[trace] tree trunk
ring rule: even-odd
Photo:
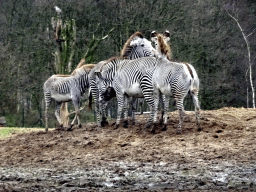
[[[253,108],[255,108],[255,91],[252,79],[252,65],[251,58],[250,45],[248,40],[248,36],[250,36],[253,32],[247,36],[245,34],[240,24],[237,19],[233,16],[227,11],[228,15],[233,19],[235,20],[242,34],[247,46],[248,57],[249,69],[249,76],[250,84],[252,92],[252,100]],[[247,71],[246,74],[247,76]]]

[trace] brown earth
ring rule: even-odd
[[[180,190],[233,190],[237,189],[246,190],[256,190],[256,110],[241,108],[223,108],[218,110],[206,111],[201,111],[201,123],[202,131],[197,130],[194,112],[186,112],[187,116],[181,134],[175,133],[178,122],[178,112],[170,112],[167,130],[162,132],[160,124],[155,134],[149,132],[145,126],[148,116],[144,115],[136,116],[136,124],[126,128],[120,127],[116,129],[111,125],[115,120],[111,121],[107,127],[97,128],[95,123],[84,124],[82,128],[74,127],[72,131],[59,131],[39,132],[20,134],[0,141],[0,191],[79,191],[99,191],[145,190],[154,191],[173,189]]]

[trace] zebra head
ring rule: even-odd
[[[116,97],[116,93],[113,87],[108,87],[105,92],[102,93],[102,100],[105,101],[109,101],[113,98]]]
[[[145,57],[154,56],[156,52],[156,51],[151,44],[152,43],[145,38],[143,36],[140,32],[136,32],[128,39],[123,48],[121,54],[122,57],[126,59],[136,59],[141,57]]]
[[[99,63],[100,65],[97,70],[94,71],[95,76],[97,77],[96,80],[97,81],[96,83],[98,88],[99,96],[99,103],[101,109],[103,105],[104,105],[115,96],[115,92],[113,92],[112,83],[114,76],[116,75],[117,67],[120,64],[124,61],[126,61],[122,58],[114,57],[110,58],[110,59],[103,62]]]
[[[155,31],[152,31],[151,36],[151,41],[154,42],[157,53],[161,55],[163,57],[169,59],[167,60],[171,60],[171,49],[167,42],[170,40],[170,33],[167,29],[163,34],[160,34]]]

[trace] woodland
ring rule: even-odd
[[[87,63],[96,63],[114,56],[119,56],[125,42],[134,32],[139,31],[150,41],[150,33],[154,30],[161,33],[168,29],[171,35],[170,44],[172,50],[173,60],[191,63],[197,71],[200,81],[200,90],[199,97],[201,109],[210,110],[226,107],[240,107],[251,108],[255,107],[254,100],[254,87],[256,83],[256,68],[255,64],[256,52],[256,1],[252,0],[144,0],[138,1],[128,0],[8,0],[0,0],[0,67],[1,71],[0,80],[0,115],[6,118],[7,126],[16,126],[23,127],[44,126],[44,107],[43,84],[52,74],[70,74],[76,67],[83,57]],[[93,111],[84,110],[81,116],[82,122],[92,121],[95,119]],[[188,95],[184,103],[186,110],[193,110],[191,99]],[[56,122],[54,115],[54,105],[52,102],[52,122],[51,126],[55,126]],[[58,21],[62,22],[62,27],[61,33],[57,34]],[[58,6],[62,11],[58,14],[53,6]],[[116,111],[116,104],[113,100],[112,111]],[[56,42],[56,34],[64,41]],[[62,51],[62,56],[57,52]],[[84,105],[85,98],[81,104]],[[146,102],[144,108],[147,110]]]

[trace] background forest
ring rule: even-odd
[[[172,49],[174,60],[192,63],[197,71],[200,79],[200,93],[199,97],[202,109],[207,110],[220,108],[228,106],[237,107],[253,107],[252,98],[252,91],[249,78],[249,65],[252,64],[252,84],[256,84],[256,68],[255,64],[256,50],[256,1],[252,0],[143,0],[139,1],[131,0],[6,0],[0,0],[0,67],[1,71],[0,80],[0,117],[5,116],[8,126],[43,126],[44,109],[43,92],[43,83],[52,75],[59,72],[55,68],[57,44],[54,37],[53,20],[57,18],[57,13],[53,7],[57,5],[62,11],[59,16],[62,20],[63,25],[68,22],[75,26],[70,45],[72,50],[69,56],[69,67],[73,70],[90,49],[90,56],[85,58],[87,63],[96,63],[114,56],[118,56],[125,42],[135,32],[140,30],[148,40],[152,30],[162,33],[167,29],[171,34],[170,44]],[[185,102],[185,109],[190,111],[193,107],[189,97]],[[82,122],[88,121],[86,115],[82,113]],[[60,72],[68,74],[69,70],[65,68]],[[108,34],[110,35],[101,41],[96,41]],[[236,18],[243,30],[242,32],[234,18]],[[243,32],[248,39],[247,45],[242,33]],[[52,117],[52,127],[56,118]],[[248,49],[251,55],[249,62]],[[52,103],[52,115],[54,114]],[[113,27],[113,31],[109,32]]]

